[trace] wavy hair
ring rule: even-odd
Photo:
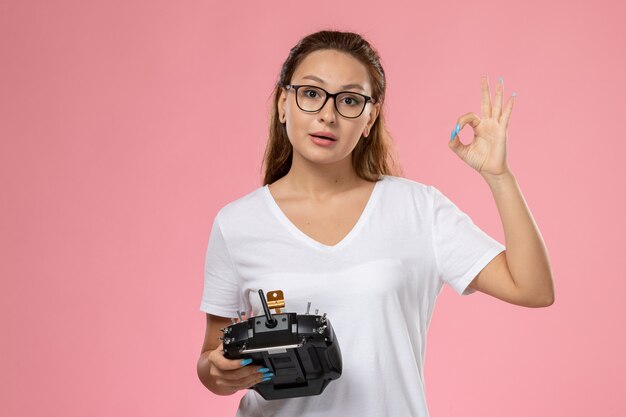
[[[381,174],[402,176],[402,169],[398,162],[397,155],[390,135],[385,127],[384,103],[386,87],[386,78],[378,53],[361,35],[351,32],[324,30],[309,35],[301,39],[291,50],[281,69],[280,74],[274,89],[269,125],[269,135],[263,159],[263,185],[270,184],[286,175],[290,169],[294,150],[289,140],[285,125],[280,122],[277,108],[282,88],[289,84],[292,76],[300,62],[310,53],[319,50],[336,50],[350,55],[366,66],[372,87],[372,96],[376,102],[380,102],[380,111],[366,138],[362,136],[351,155],[353,168],[360,178],[370,181],[378,180]]]

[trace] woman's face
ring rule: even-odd
[[[362,135],[367,136],[379,112],[380,104],[368,102],[360,116],[356,118],[346,118],[336,111],[333,98],[328,99],[320,111],[313,113],[305,112],[296,105],[295,89],[283,90],[278,103],[278,111],[281,122],[286,123],[286,130],[294,151],[294,159],[300,156],[312,162],[330,163],[342,160],[351,154]],[[290,84],[303,84],[321,87],[330,93],[345,91],[357,92],[372,97],[372,90],[366,67],[350,55],[334,50],[318,50],[307,55],[295,70]],[[336,141],[328,142],[328,146],[317,145],[310,134],[316,132],[328,132],[335,136]],[[349,84],[359,84],[362,88],[354,87],[345,88]]]

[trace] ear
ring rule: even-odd
[[[279,97],[277,105],[277,109],[279,117],[280,122],[283,124],[285,123],[285,105],[287,96],[286,95],[286,91],[283,87],[279,87],[281,88],[281,93]]]
[[[364,130],[363,135],[366,138],[369,134],[370,130],[372,126],[375,122],[378,116],[380,109],[380,103],[375,103],[372,107],[369,113],[369,119]]]

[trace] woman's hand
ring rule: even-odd
[[[208,357],[211,391],[219,395],[230,395],[240,390],[247,389],[261,382],[270,380],[273,375],[268,368],[261,367],[257,365],[247,366],[251,360],[247,360],[243,362],[239,359],[233,360],[225,358],[223,351],[223,342],[219,347],[209,353]]]
[[[459,118],[457,125],[452,132],[449,147],[464,161],[486,178],[503,175],[509,172],[506,157],[506,146],[508,122],[513,108],[515,93],[508,100],[504,109],[501,114],[503,95],[503,84],[501,78],[497,85],[495,101],[492,107],[487,76],[482,76],[482,103],[481,107],[482,115],[480,119],[474,112],[466,113]],[[466,123],[474,129],[474,137],[472,142],[466,145],[461,142],[458,133]]]

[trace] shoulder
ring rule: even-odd
[[[386,189],[390,195],[401,196],[411,196],[419,202],[424,203],[431,202],[434,195],[437,190],[434,186],[423,183],[418,181],[403,177],[388,175],[384,175]]]
[[[265,189],[264,187],[258,187],[252,191],[225,204],[219,209],[216,215],[216,218],[221,224],[226,223],[235,224],[244,222],[247,219],[254,217],[262,208]]]

